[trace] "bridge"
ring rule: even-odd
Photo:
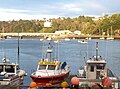
[[[19,36],[17,35],[22,36],[37,36],[50,35],[55,35],[55,33],[0,33],[0,36]]]
[[[57,34],[53,33],[0,33],[0,37],[9,37],[7,36],[12,37],[19,37],[17,36],[24,37],[40,37],[44,38],[51,37]]]
[[[59,35],[61,34],[51,33],[0,33],[0,37],[2,38],[3,37],[9,37],[7,36],[14,37],[18,37],[19,36],[24,38],[25,37],[34,37],[47,38],[49,37],[55,39],[62,39],[67,38],[74,39],[72,38],[79,39],[85,39],[86,38],[97,39],[101,38],[103,36],[99,35],[90,35],[92,36],[88,35],[82,35],[68,34],[63,34]],[[115,39],[120,39],[120,36],[111,36]],[[103,37],[106,38],[109,36],[105,35]]]

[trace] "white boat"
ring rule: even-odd
[[[59,40],[55,40],[54,43],[59,43]]]
[[[12,37],[11,36],[7,36],[6,39],[11,39]]]
[[[83,40],[78,40],[79,43],[83,44],[87,44],[87,41]]]
[[[100,37],[100,40],[104,40],[105,38],[104,37]]]
[[[108,37],[105,39],[110,40],[114,40],[114,38],[112,37]]]
[[[69,77],[69,75],[70,71],[68,66],[66,62],[63,62],[63,63],[57,59],[52,56],[54,53],[51,45],[46,51],[46,57],[42,58],[41,61],[38,62],[38,66],[36,71],[31,74],[32,81],[33,80],[36,84],[38,86],[45,86],[49,85],[49,86],[61,83],[63,81],[67,78]]]
[[[20,69],[19,65],[15,63],[10,63],[10,61],[8,59],[4,58],[2,59],[3,63],[0,63],[0,85],[19,85],[23,83],[24,77],[25,75],[26,77],[26,72],[25,71]]]
[[[63,39],[66,41],[70,41],[70,39],[68,38]]]
[[[47,38],[48,42],[49,41],[53,39],[50,37]]]
[[[43,39],[40,39],[40,41],[43,41]]]
[[[89,58],[86,62],[85,66],[80,67],[78,71],[78,74],[77,75],[80,80],[80,86],[84,85],[86,83],[89,85],[93,83],[95,83],[102,84],[102,80],[107,77],[110,79],[111,79],[112,83],[112,85],[113,89],[118,89],[119,85],[119,84],[118,80],[119,81],[118,77],[115,76],[112,72],[107,66],[107,62],[100,56],[98,54],[98,44],[97,42],[96,49],[96,55],[91,58]]]
[[[88,40],[91,40],[93,38],[90,37],[88,37],[84,39]]]

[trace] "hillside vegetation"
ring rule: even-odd
[[[120,14],[114,14],[110,16],[106,15],[102,17],[97,20],[94,20],[94,17],[89,17],[81,16],[74,18],[64,18],[50,19],[51,23],[52,23],[51,27],[47,28],[48,27],[44,27],[44,24],[45,20],[24,20],[20,19],[19,21],[12,20],[14,21],[1,21],[0,24],[0,33],[5,32],[3,33],[8,32],[39,32],[50,33],[54,33],[55,31],[64,30],[76,31],[77,30],[81,31],[83,34],[98,35],[104,34],[102,33],[104,32],[105,34],[109,34],[107,33],[114,35],[120,35]],[[112,28],[112,32],[109,31],[111,31],[110,29]]]

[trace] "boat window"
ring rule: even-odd
[[[39,70],[46,69],[46,65],[39,65]]]
[[[97,69],[102,69],[103,71],[104,67],[104,64],[97,64]]]
[[[93,72],[94,72],[94,65],[91,65],[90,67],[90,71]]]
[[[9,73],[14,73],[14,66],[10,65],[6,65],[5,67],[5,71]]]
[[[3,65],[0,65],[0,72],[4,71],[3,70]]]
[[[19,70],[21,68],[18,66],[16,66],[16,69]]]
[[[61,69],[64,69],[67,64],[66,62],[62,62],[64,63],[62,64]]]
[[[53,65],[48,65],[48,70],[55,70],[55,67],[57,66]]]

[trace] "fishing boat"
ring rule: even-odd
[[[0,84],[1,86],[8,85],[14,85],[18,86],[23,83],[24,78],[27,74],[24,70],[20,69],[19,62],[17,63],[11,63],[9,59],[6,58],[6,55],[2,60],[2,62],[0,64]],[[19,36],[18,39],[18,60],[16,61],[19,61]]]
[[[118,77],[113,74],[115,73],[111,73],[113,72],[107,67],[107,63],[106,60],[103,59],[102,56],[99,56],[98,51],[98,41],[96,44],[96,55],[90,58],[86,61],[85,66],[80,67],[78,71],[78,74],[77,75],[80,80],[80,84],[81,86],[85,84],[86,82],[87,84],[90,83],[88,84],[95,83],[102,84],[102,80],[107,77],[107,78],[111,79],[112,83],[112,85],[113,89],[118,89],[119,85],[118,82],[119,84],[118,80],[119,81]]]
[[[53,55],[54,53],[52,47],[54,46],[49,46],[46,51],[45,53],[46,57],[42,58],[38,63],[38,66],[36,71],[31,74],[31,77],[33,81],[38,85],[36,86],[45,86],[49,85],[49,86],[61,83],[62,82],[67,78],[69,77],[70,72],[69,67],[66,62],[63,62],[63,63],[60,61],[54,58]]]
[[[26,77],[26,72],[25,71],[20,69],[19,64],[14,63],[10,63],[9,59],[7,59],[6,57],[1,60],[4,62],[0,63],[0,85],[19,85],[23,83],[24,77],[25,75]]]

